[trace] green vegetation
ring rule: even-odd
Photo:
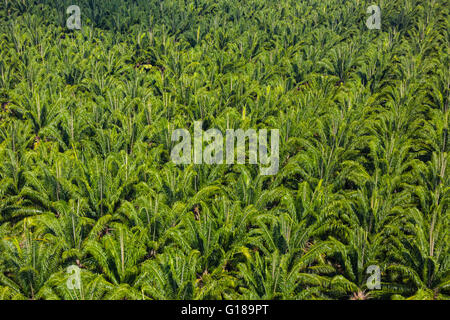
[[[0,0],[0,299],[446,299],[450,297],[449,212],[449,28],[448,1],[384,0],[377,2],[358,0],[206,0],[64,1]],[[172,130],[179,128],[192,130],[194,121],[203,120],[203,129],[280,129],[280,171],[274,176],[260,176],[258,165],[175,165],[170,158]],[[382,9],[382,30],[368,30],[366,8],[377,3]],[[66,9],[73,3],[81,7],[82,30],[68,30]],[[82,290],[67,288],[68,266],[81,267]],[[367,268],[374,265],[381,269],[381,289],[369,290]]]

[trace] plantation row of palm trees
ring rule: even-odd
[[[449,50],[448,7],[445,2],[406,0],[378,1],[382,11],[382,30],[368,30],[365,24],[368,1],[311,0],[305,1],[226,0],[104,1],[80,0],[82,30],[65,29],[66,9],[73,1],[2,0],[0,10],[0,299],[446,299],[450,297],[449,214]],[[170,160],[172,130],[183,128],[193,130],[194,121],[203,121],[203,129],[280,129],[280,167],[276,176],[260,176],[259,165],[176,165]],[[381,288],[371,290],[367,283],[369,266],[378,266],[381,271]],[[81,268],[81,289],[68,288],[68,266]]]

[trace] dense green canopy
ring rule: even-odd
[[[450,297],[449,212],[449,9],[448,1],[380,0],[382,29],[367,29],[368,8],[374,1],[354,0],[163,0],[76,0],[0,0],[0,299],[445,299]],[[258,164],[176,165],[171,160],[171,133],[178,128],[193,130],[194,121],[203,121],[203,129],[280,129],[279,172],[275,175],[261,176]],[[82,30],[68,30],[66,9],[75,2],[81,9]],[[81,289],[67,287],[67,267],[75,265],[81,269]],[[368,267],[377,265],[381,273],[381,288],[370,290]]]

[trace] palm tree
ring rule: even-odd
[[[35,239],[29,229],[28,222],[24,219],[23,226],[25,231],[22,237],[11,237],[10,239],[2,240],[1,247],[2,254],[1,258],[0,283],[2,287],[2,295],[12,299],[38,299],[42,298],[45,292],[45,284],[51,275],[59,269],[59,264],[60,248],[49,245],[44,239]]]

